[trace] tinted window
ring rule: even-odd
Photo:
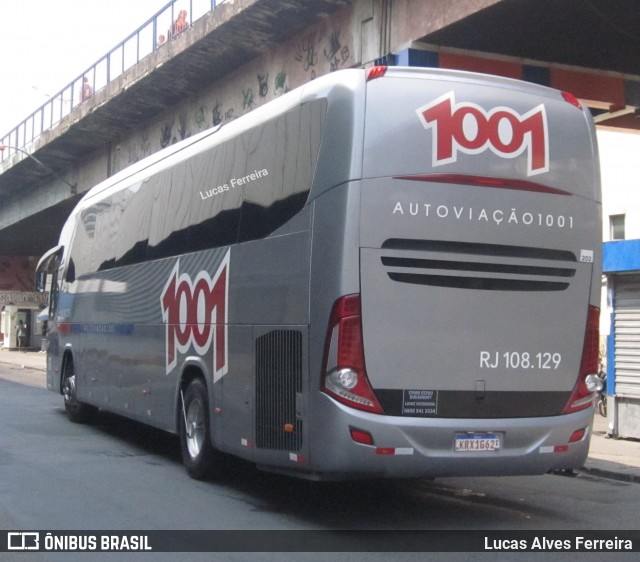
[[[300,211],[306,202],[317,160],[326,108],[326,100],[316,100],[285,114],[246,134],[247,152],[245,175],[238,179],[243,182],[243,198],[240,237],[240,241],[255,240],[269,235],[284,224]]]
[[[306,203],[317,159],[326,109],[326,100],[318,100],[299,107],[238,135],[205,152],[196,155],[110,196],[83,211],[79,217],[71,257],[75,278],[88,273],[181,254],[187,252],[203,250],[266,237],[291,219]]]

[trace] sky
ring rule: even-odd
[[[640,225],[638,219],[640,208],[640,134],[628,133],[601,129],[598,133],[598,144],[603,192],[603,225],[605,240],[609,238],[609,216],[623,214],[627,216],[627,223],[625,227],[625,234],[628,239],[635,239],[640,238]]]
[[[0,138],[76,78],[167,4],[170,0],[0,0]]]
[[[601,173],[603,183],[611,184],[617,182],[627,181],[631,178],[635,178],[634,184],[621,186],[624,189],[640,187],[640,134],[616,131],[610,129],[598,131],[599,154],[602,168]]]

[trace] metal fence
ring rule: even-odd
[[[206,14],[228,0],[172,0],[152,17],[64,88],[26,118],[0,139],[0,145],[5,145],[6,149],[0,152],[0,162],[17,152],[23,152],[26,146],[33,142],[44,132],[52,128],[74,109],[146,57],[154,52]]]

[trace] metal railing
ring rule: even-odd
[[[32,113],[0,139],[0,145],[6,145],[7,149],[0,153],[0,162],[19,152],[37,139],[41,134],[55,126],[74,109],[146,57],[160,48],[199,19],[228,0],[172,0],[120,43]]]

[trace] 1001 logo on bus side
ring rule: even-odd
[[[177,365],[178,354],[188,352],[192,347],[198,355],[204,356],[213,344],[213,359],[214,381],[218,380],[225,375],[228,369],[227,317],[228,313],[229,253],[228,250],[212,279],[207,271],[200,271],[194,279],[188,273],[179,273],[180,260],[177,261],[161,295],[161,307],[166,336],[166,374],[170,373]]]

